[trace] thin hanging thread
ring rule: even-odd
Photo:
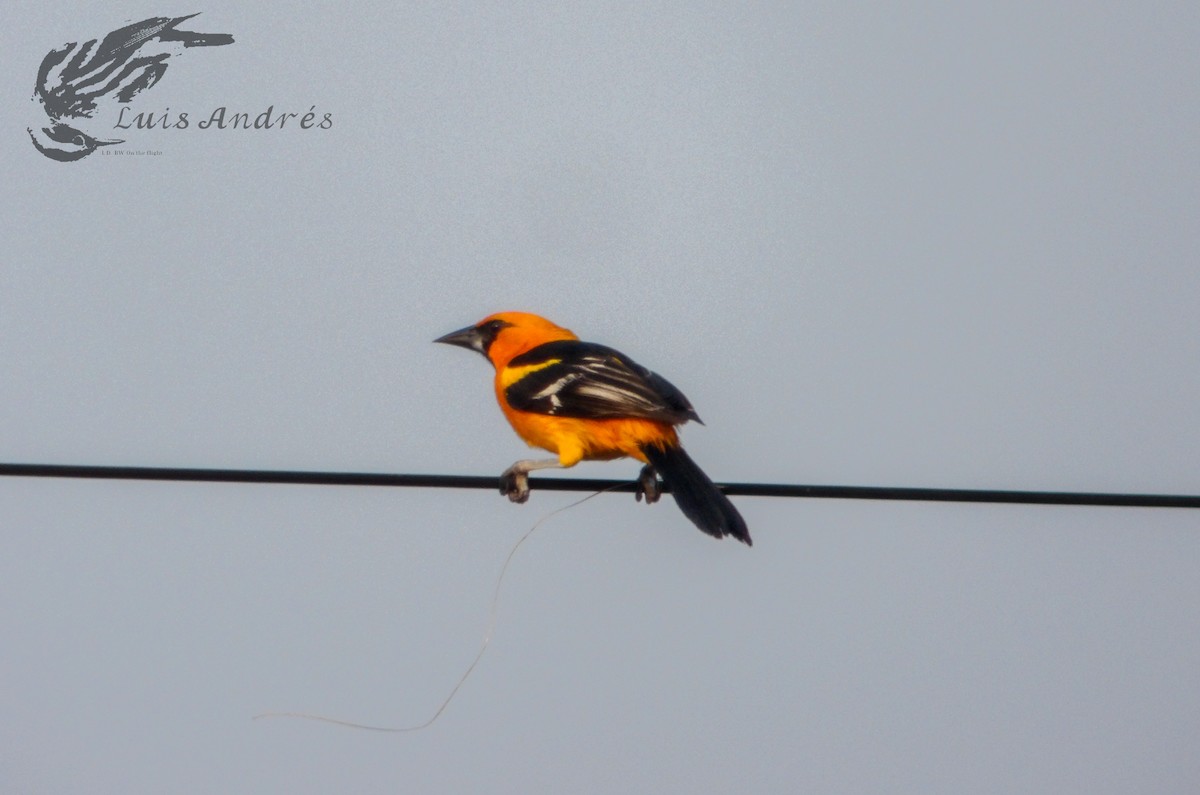
[[[355,729],[387,733],[402,733],[418,731],[428,728],[441,716],[482,659],[493,637],[498,614],[498,608],[502,585],[511,563],[517,551],[536,530],[549,519],[616,487],[615,486],[592,493],[567,505],[556,509],[544,515],[520,537],[510,550],[503,564],[496,582],[485,632],[478,653],[432,716],[421,724],[405,727],[389,727],[366,724],[312,713],[296,712],[267,712],[253,716],[254,720],[269,718],[291,718],[323,722]]]

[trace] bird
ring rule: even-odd
[[[102,146],[123,143],[123,139],[101,139],[88,134],[77,126],[80,121],[93,118],[101,101],[113,100],[127,104],[140,92],[155,85],[165,73],[172,52],[170,47],[152,46],[179,43],[183,48],[232,44],[234,40],[230,34],[205,34],[177,29],[179,24],[198,15],[192,14],[173,18],[159,17],[151,18],[114,30],[99,41],[92,39],[81,45],[71,42],[49,52],[40,63],[33,98],[45,113],[46,121],[27,128],[34,146],[46,157],[62,162],[78,161]]]
[[[433,340],[480,352],[495,368],[494,390],[501,410],[519,437],[529,445],[555,453],[556,458],[517,461],[500,476],[500,492],[519,504],[529,498],[528,474],[534,470],[571,467],[583,460],[608,460],[629,457],[644,463],[637,482],[636,498],[653,504],[660,496],[659,476],[683,512],[702,531],[719,539],[728,535],[751,546],[750,532],[741,514],[681,446],[676,427],[692,421],[703,424],[689,400],[670,382],[613,348],[580,340],[573,332],[533,313],[509,311],[492,314],[476,323]]]

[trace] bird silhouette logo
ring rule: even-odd
[[[41,62],[32,99],[45,111],[46,122],[27,128],[34,146],[46,157],[62,162],[78,161],[101,147],[124,142],[120,140],[97,138],[78,128],[94,117],[99,107],[108,102],[128,103],[141,92],[154,86],[166,72],[169,59],[178,54],[179,48],[220,46],[234,43],[233,36],[222,33],[204,34],[179,29],[178,25],[198,15],[191,14],[174,18],[156,17],[134,23],[113,31],[100,40],[92,39],[81,45],[71,42],[49,52]]]

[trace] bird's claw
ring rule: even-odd
[[[530,491],[527,473],[515,467],[510,467],[501,474],[499,487],[500,493],[506,496],[514,503],[524,503],[529,499]]]
[[[644,497],[647,504],[652,504],[658,501],[661,495],[661,487],[655,469],[650,465],[646,465],[642,469],[638,479],[635,494],[636,500],[640,502]]]

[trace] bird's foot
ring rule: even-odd
[[[642,469],[638,479],[635,494],[636,500],[640,501],[644,498],[647,504],[652,504],[658,501],[661,495],[661,486],[655,469],[650,465],[645,465]]]
[[[528,473],[517,465],[512,465],[501,474],[499,487],[500,493],[506,495],[513,503],[524,503],[529,499],[530,491]]]

